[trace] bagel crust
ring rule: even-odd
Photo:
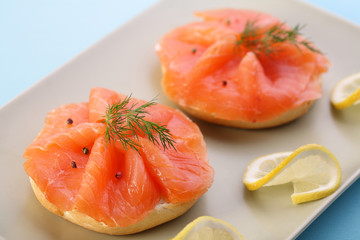
[[[192,115],[200,119],[210,122],[226,126],[247,129],[258,129],[269,128],[279,126],[290,122],[306,114],[312,105],[314,101],[306,101],[297,108],[291,109],[279,116],[267,121],[259,122],[251,122],[239,120],[230,120],[219,118],[214,114],[202,111],[201,109],[197,109],[192,107],[181,106],[182,109]]]
[[[176,204],[162,202],[157,205],[145,218],[134,224],[128,226],[124,226],[110,227],[101,222],[99,222],[87,215],[79,212],[75,210],[69,211],[64,212],[57,208],[53,203],[49,202],[34,181],[30,177],[30,182],[33,190],[37,198],[42,205],[48,210],[53,213],[62,217],[71,222],[86,228],[97,232],[104,233],[112,235],[123,235],[135,233],[143,231],[151,228],[176,218],[183,214],[188,210],[196,203],[197,199],[192,200],[187,202]]]

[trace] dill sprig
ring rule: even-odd
[[[248,21],[245,26],[244,30],[236,41],[236,46],[245,46],[253,51],[268,54],[274,52],[273,44],[277,43],[286,42],[293,44],[295,46],[301,51],[300,45],[305,47],[311,51],[322,54],[320,51],[312,46],[312,42],[306,39],[298,39],[301,34],[300,31],[305,27],[298,24],[293,28],[289,29],[284,27],[285,24],[283,23],[276,24],[265,30],[265,31],[255,26],[256,21]]]
[[[134,140],[139,140],[139,135],[145,135],[153,144],[160,144],[163,146],[164,150],[171,147],[175,150],[175,141],[172,136],[169,129],[164,125],[145,120],[145,115],[149,113],[145,109],[155,104],[154,99],[140,106],[136,103],[130,103],[131,95],[130,95],[114,104],[110,104],[106,111],[103,122],[106,123],[105,138],[106,144],[117,139],[122,143],[124,149],[130,148],[135,150],[139,153],[139,149],[141,146]]]

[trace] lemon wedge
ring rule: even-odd
[[[341,80],[335,84],[331,93],[330,99],[335,108],[340,109],[346,108],[354,104],[359,104],[360,102],[360,73],[358,73],[349,76]]]
[[[283,152],[266,155],[252,160],[248,165],[243,177],[243,181],[248,190],[255,190],[263,186],[270,186],[288,183],[292,183],[294,187],[294,192],[291,196],[293,204],[297,204],[320,199],[330,195],[340,186],[341,178],[341,168],[335,156],[327,149],[323,146],[316,144],[309,144],[300,147],[293,152]]]
[[[204,240],[202,239],[211,240],[244,240],[243,236],[230,224],[220,219],[208,216],[203,216],[198,218],[191,222],[180,231],[177,236],[171,240]]]

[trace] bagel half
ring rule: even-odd
[[[163,74],[162,87],[167,96],[188,113],[203,120],[222,125],[247,129],[258,129],[274,127],[288,123],[306,114],[313,103],[322,96],[322,87],[321,76],[328,71],[329,61],[313,43],[309,41],[297,31],[297,27],[292,28],[279,19],[264,12],[242,9],[222,8],[196,12],[194,16],[201,17],[199,21],[190,22],[173,29],[162,36],[155,46],[155,51],[159,58]]]
[[[124,226],[110,227],[101,222],[99,222],[89,216],[75,210],[63,212],[56,207],[53,203],[49,202],[34,181],[30,178],[29,178],[33,190],[37,198],[42,205],[48,210],[53,213],[62,217],[71,222],[81,226],[88,229],[98,232],[113,235],[123,235],[135,233],[143,231],[149,229],[166,222],[178,217],[183,214],[188,210],[196,203],[197,199],[192,200],[187,202],[176,204],[162,202],[157,205],[145,218],[134,224],[128,226]]]

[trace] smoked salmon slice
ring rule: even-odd
[[[203,194],[210,188],[213,180],[214,172],[208,161],[205,143],[199,128],[181,112],[159,104],[149,106],[149,114],[144,117],[150,121],[161,123],[169,129],[174,139],[176,149],[166,149],[141,136],[133,140],[139,143],[139,151],[130,148],[126,149],[119,141],[107,142],[104,136],[106,125],[103,121],[107,106],[122,100],[125,96],[108,89],[98,87],[91,90],[88,103],[70,104],[64,105],[49,112],[46,118],[43,129],[33,142],[26,149],[24,155],[25,160],[24,167],[26,172],[41,191],[46,199],[57,207],[61,212],[74,211],[84,214],[110,227],[127,226],[135,223],[145,218],[155,207],[159,202],[180,203],[199,198]],[[143,103],[143,101],[132,98],[132,103]]]
[[[174,101],[190,113],[206,120],[216,119],[220,122],[231,122],[242,121],[250,123],[258,123],[270,121],[302,105],[320,98],[322,93],[320,76],[328,70],[329,61],[313,44],[303,38],[296,28],[296,38],[292,38],[291,33],[287,36],[290,40],[277,40],[292,31],[290,27],[271,15],[252,10],[221,9],[194,13],[203,21],[193,22],[177,28],[167,33],[158,41],[155,50],[160,60],[163,71],[162,85],[165,93]],[[282,31],[283,35],[279,35],[270,42],[266,42],[275,31]]]

